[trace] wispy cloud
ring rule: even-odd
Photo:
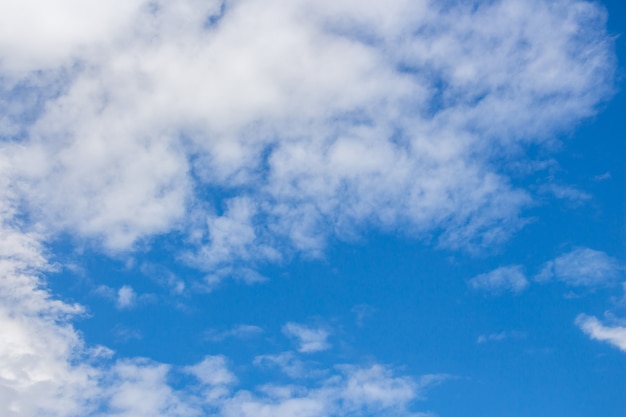
[[[206,332],[206,336],[210,341],[220,342],[226,339],[230,338],[243,339],[247,339],[259,336],[264,332],[262,328],[258,326],[246,324],[241,324],[234,326],[230,329],[222,331],[219,331],[212,329]]]
[[[615,259],[607,255],[606,253],[588,248],[578,248],[544,264],[539,273],[535,276],[535,280],[539,282],[545,282],[554,280],[564,282],[565,284],[577,287],[586,287],[603,286],[613,284],[624,274],[624,267]]]
[[[469,280],[468,284],[472,289],[477,290],[485,291],[492,294],[497,295],[507,292],[518,294],[524,291],[529,284],[527,279],[523,271],[523,267],[519,265],[512,265],[498,268],[488,273],[477,275]]]
[[[583,191],[576,188],[572,186],[556,184],[552,183],[540,187],[539,191],[546,194],[550,194],[559,199],[569,200],[574,203],[582,203],[591,199],[593,197],[588,193]]]
[[[501,331],[503,332],[480,335],[477,339],[476,344],[482,344],[490,342],[500,342],[509,339],[522,339],[526,337],[526,333],[518,331]]]
[[[376,313],[376,308],[366,304],[360,304],[353,307],[351,311],[355,316],[357,326],[361,327],[364,325],[365,319],[370,317]]]
[[[156,299],[155,294],[139,294],[129,285],[124,285],[115,291],[115,289],[105,285],[99,285],[94,291],[95,294],[111,300],[119,310],[126,310],[134,308],[139,305],[155,301]]]
[[[273,354],[259,355],[255,357],[254,362],[255,365],[261,367],[270,368],[274,367],[279,369],[284,374],[293,379],[310,378],[316,378],[322,376],[326,372],[323,370],[317,369],[317,364],[303,360],[293,352],[289,351],[278,354]]]

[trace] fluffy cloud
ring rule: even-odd
[[[277,417],[298,415],[310,417],[385,414],[415,416],[406,409],[409,403],[418,397],[421,386],[409,379],[394,377],[387,368],[377,365],[363,368],[341,367],[339,373],[323,381],[318,388],[307,389],[295,386],[282,387],[269,385],[263,388],[264,396],[258,396],[243,391],[224,404],[223,416]]]
[[[626,327],[618,325],[612,326],[607,326],[602,323],[595,317],[582,314],[577,317],[575,322],[583,331],[586,334],[593,339],[611,344],[623,351],[626,352]]]
[[[614,63],[601,9],[592,3],[573,0],[552,2],[510,0],[444,7],[428,2],[393,1],[382,8],[374,2],[251,0],[222,3],[191,0],[114,2],[92,7],[68,0],[55,0],[33,9],[29,2],[3,9],[0,37],[3,115],[0,134],[11,140],[0,146],[11,161],[10,176],[29,215],[51,232],[67,231],[99,243],[108,250],[125,250],[154,235],[183,230],[197,264],[211,270],[221,263],[275,261],[294,251],[319,256],[329,235],[350,236],[364,226],[401,229],[420,236],[437,235],[439,244],[454,248],[499,242],[522,225],[518,216],[533,197],[513,186],[496,159],[520,159],[526,142],[542,143],[581,118],[594,114],[595,105],[610,94]]]
[[[615,283],[619,277],[623,276],[624,269],[617,260],[607,255],[606,253],[587,248],[578,248],[551,261],[545,263],[538,275],[534,278],[540,282],[544,282],[552,280],[558,280],[572,286],[589,287],[609,285]]]
[[[331,347],[327,340],[330,334],[326,329],[319,327],[311,327],[289,322],[283,328],[283,333],[295,339],[298,344],[298,351],[304,353],[311,353],[326,350]]]
[[[97,385],[95,379],[96,374],[88,364],[81,361],[76,362],[85,352],[81,338],[74,330],[68,321],[71,317],[82,313],[82,307],[53,299],[45,288],[45,281],[40,277],[41,273],[51,268],[44,257],[40,237],[35,232],[25,233],[15,229],[14,211],[11,206],[12,197],[7,188],[0,188],[0,302],[0,414],[9,417],[26,417],[46,414],[60,417],[78,415],[88,401],[89,396],[94,394]]]
[[[196,416],[210,408],[225,416],[354,415],[367,412],[407,415],[410,402],[419,396],[420,385],[381,366],[338,368],[315,387],[269,386],[258,392],[232,391],[230,373],[219,359],[209,358],[185,370],[198,377],[198,390],[177,390],[166,382],[173,367],[141,359],[121,359],[110,364],[106,348],[88,349],[69,321],[83,309],[50,297],[43,276],[48,269],[43,243],[60,231],[112,252],[136,248],[157,234],[177,233],[194,264],[212,270],[216,281],[232,273],[252,282],[259,279],[249,268],[234,272],[234,264],[282,260],[293,252],[320,255],[329,236],[348,236],[369,225],[386,230],[400,228],[420,237],[436,236],[438,244],[455,248],[499,242],[520,226],[520,212],[533,198],[513,185],[499,161],[520,160],[528,143],[541,145],[577,121],[594,114],[596,105],[611,94],[614,59],[602,9],[594,3],[575,0],[508,0],[444,7],[427,1],[394,0],[390,2],[247,0],[229,2],[190,0],[158,1],[24,1],[0,2],[0,414],[11,417],[52,416]],[[325,349],[327,334],[292,324],[290,328],[304,353]],[[132,291],[119,292],[120,305],[131,305]]]
[[[285,416],[297,413],[313,416],[347,416],[362,412],[392,412],[396,415],[415,415],[407,411],[411,401],[420,397],[425,386],[414,382],[410,377],[395,377],[390,370],[380,365],[361,367],[344,365],[323,373],[324,377],[315,381],[316,387],[310,388],[291,385],[262,387],[259,391],[232,390],[237,378],[226,368],[226,359],[221,356],[207,356],[197,364],[179,369],[142,358],[109,360],[113,352],[101,347],[86,348],[80,335],[68,321],[83,309],[52,298],[38,274],[49,268],[36,235],[29,235],[15,231],[7,222],[10,212],[5,205],[0,205],[5,216],[0,228],[3,243],[0,247],[0,343],[0,414],[9,417],[32,417],[44,415],[54,417],[92,416],[97,417],[151,417],[157,415],[167,417],[194,417],[208,414],[226,416],[262,415]],[[198,383],[175,389],[168,381],[174,371],[193,375]]]
[[[129,308],[133,307],[137,299],[137,295],[135,291],[129,286],[126,285],[121,287],[118,291],[117,296],[117,303],[118,307],[122,309]]]
[[[500,294],[509,291],[515,294],[523,292],[529,284],[522,267],[517,265],[498,268],[488,273],[477,275],[469,280],[468,284],[472,289],[486,291],[493,294]]]

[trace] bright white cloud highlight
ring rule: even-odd
[[[616,347],[625,352],[626,352],[626,327],[617,325],[615,326],[607,326],[602,323],[595,317],[582,314],[577,317],[575,322],[583,331],[586,334],[592,339],[608,343]]]
[[[485,291],[497,295],[506,292],[510,292],[518,294],[524,291],[528,285],[528,281],[523,271],[523,267],[519,265],[515,265],[498,268],[488,273],[477,275],[469,280],[468,284],[472,289]]]
[[[319,327],[311,327],[295,323],[287,323],[283,328],[283,333],[288,336],[294,338],[298,344],[298,351],[304,353],[312,353],[329,349],[331,346],[327,340],[330,334],[326,329]]]
[[[615,283],[623,275],[624,269],[617,260],[607,255],[606,253],[588,248],[578,248],[551,261],[545,263],[539,273],[534,279],[540,282],[544,282],[553,280],[562,281],[568,285],[580,287],[589,287],[609,285]]]

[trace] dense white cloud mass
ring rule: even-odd
[[[561,281],[572,286],[580,286],[587,287],[602,286],[616,283],[619,277],[623,276],[624,269],[617,260],[607,255],[606,253],[588,248],[579,248],[572,251],[544,264],[541,270],[535,279],[540,282],[555,280]]]
[[[602,323],[595,317],[580,314],[576,319],[576,323],[583,331],[586,334],[593,339],[609,343],[626,352],[626,327],[622,325],[607,326]]]
[[[143,238],[177,229],[187,231],[197,263],[209,269],[234,260],[277,260],[291,250],[320,254],[328,234],[350,235],[363,225],[403,229],[424,237],[435,231],[442,245],[458,247],[499,241],[521,225],[518,216],[532,196],[512,186],[494,157],[518,158],[525,142],[542,142],[594,111],[595,105],[610,93],[613,62],[601,8],[591,3],[571,0],[552,2],[511,0],[445,7],[431,2],[395,0],[382,7],[375,2],[332,1],[204,1],[83,3],[55,0],[29,14],[30,2],[5,2],[1,19],[12,22],[0,32],[5,116],[0,125],[5,141],[1,150],[13,161],[10,175],[29,214],[52,232],[64,230],[100,240],[106,249],[124,250]]]
[[[42,410],[54,416],[71,416],[78,415],[95,387],[89,365],[71,364],[75,358],[79,358],[83,350],[82,341],[67,321],[72,315],[81,313],[81,307],[67,304],[51,298],[37,274],[49,268],[42,252],[38,237],[35,233],[24,233],[15,229],[11,223],[15,223],[12,211],[6,204],[12,201],[6,187],[2,187],[0,203],[0,234],[1,238],[0,257],[0,415],[10,417],[43,415]]]
[[[475,290],[482,290],[494,294],[500,294],[509,291],[516,294],[523,292],[529,284],[522,267],[517,265],[498,268],[488,273],[478,275],[472,278],[468,281],[468,285]]]
[[[82,308],[51,298],[42,276],[48,267],[42,243],[61,231],[109,251],[126,251],[157,234],[180,232],[191,249],[188,260],[211,271],[213,282],[233,273],[249,283],[263,279],[250,269],[233,270],[233,262],[279,261],[295,251],[320,255],[328,236],[350,237],[359,227],[400,228],[421,237],[435,236],[440,245],[454,248],[499,242],[521,225],[520,213],[533,197],[516,187],[496,159],[519,160],[527,143],[542,144],[582,118],[594,114],[595,106],[610,94],[614,64],[603,11],[595,3],[573,0],[502,0],[449,6],[426,1],[283,0],[177,1],[11,0],[0,2],[0,414],[7,417],[62,416],[195,416],[213,412],[225,416],[350,416],[371,413],[407,415],[410,402],[419,397],[421,385],[379,366],[339,368],[315,387],[267,386],[258,392],[233,391],[234,377],[219,358],[209,358],[184,370],[198,377],[198,389],[177,390],[167,383],[172,367],[140,359],[109,361],[107,348],[88,349],[69,321]],[[118,291],[118,307],[131,307],[137,296],[129,285]],[[301,352],[319,350],[325,341],[301,338]],[[514,291],[523,289],[522,280],[507,280]]]

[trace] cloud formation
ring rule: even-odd
[[[507,292],[518,294],[524,291],[529,284],[523,271],[523,267],[519,265],[512,265],[498,268],[488,273],[477,275],[469,280],[468,284],[472,289],[477,290],[485,291],[492,294],[497,295]]]
[[[239,324],[227,330],[222,331],[212,330],[207,331],[207,338],[212,341],[219,342],[223,341],[229,338],[243,339],[247,339],[255,337],[261,335],[264,331],[261,327],[253,325],[245,324]]]
[[[588,248],[578,248],[551,261],[545,263],[539,273],[535,276],[535,280],[541,282],[545,282],[553,280],[561,281],[570,286],[583,287],[591,287],[615,284],[619,278],[623,276],[624,269],[617,260],[607,255],[606,253]]]
[[[507,339],[522,339],[526,337],[526,333],[518,331],[504,331],[497,333],[493,333],[484,335],[480,335],[477,339],[476,344],[483,344],[489,342],[499,342],[503,341]]]
[[[249,283],[262,279],[247,267],[257,262],[278,262],[296,253],[319,256],[330,236],[347,237],[365,228],[400,230],[453,249],[499,243],[522,225],[522,210],[533,201],[531,194],[515,186],[500,161],[524,159],[525,146],[549,144],[554,135],[594,113],[597,105],[611,95],[614,61],[603,10],[594,3],[575,0],[506,0],[445,7],[426,1],[357,2],[352,0],[120,1],[30,0],[0,4],[0,414],[10,417],[69,416],[197,416],[208,410],[224,416],[350,416],[368,413],[410,415],[410,402],[420,397],[421,384],[381,366],[338,366],[312,387],[268,385],[254,391],[233,389],[236,379],[219,356],[182,369],[140,358],[111,359],[111,350],[87,346],[70,323],[84,308],[51,297],[44,278],[50,267],[44,244],[61,233],[109,253],[149,248],[151,237],[172,234],[181,240],[188,262],[211,272],[213,282],[234,274]],[[328,349],[326,332],[291,323],[284,328],[297,339],[301,353]],[[519,292],[526,284],[515,267],[477,280]],[[195,376],[197,386],[180,389],[168,384],[168,374],[179,371]],[[117,292],[119,307],[131,307],[137,298],[130,285]],[[569,276],[554,261],[553,276]],[[185,284],[173,280],[172,292],[183,291]]]
[[[592,339],[608,343],[625,352],[626,352],[626,327],[618,325],[612,326],[606,326],[595,317],[582,314],[577,317],[575,322],[581,329],[586,334]]]
[[[283,326],[283,333],[288,336],[294,338],[298,344],[298,351],[302,353],[312,353],[329,349],[331,346],[327,340],[330,334],[326,329],[319,327],[312,327],[290,322]]]
[[[89,9],[67,0],[55,0],[31,14],[28,2],[0,13],[8,23],[0,33],[3,102],[2,153],[11,160],[9,174],[28,214],[50,232],[67,231],[113,251],[126,250],[157,234],[183,230],[196,264],[209,269],[239,261],[277,261],[295,251],[320,255],[329,236],[350,236],[362,227],[401,228],[414,236],[434,236],[441,245],[456,248],[499,242],[522,225],[520,213],[533,197],[513,185],[497,159],[522,158],[524,145],[552,140],[553,135],[595,112],[595,106],[611,93],[614,63],[602,9],[592,3],[574,0],[477,2],[475,7],[395,0],[383,8],[374,3],[262,0],[201,2],[193,0],[112,2]],[[55,19],[40,24],[51,8]]]

